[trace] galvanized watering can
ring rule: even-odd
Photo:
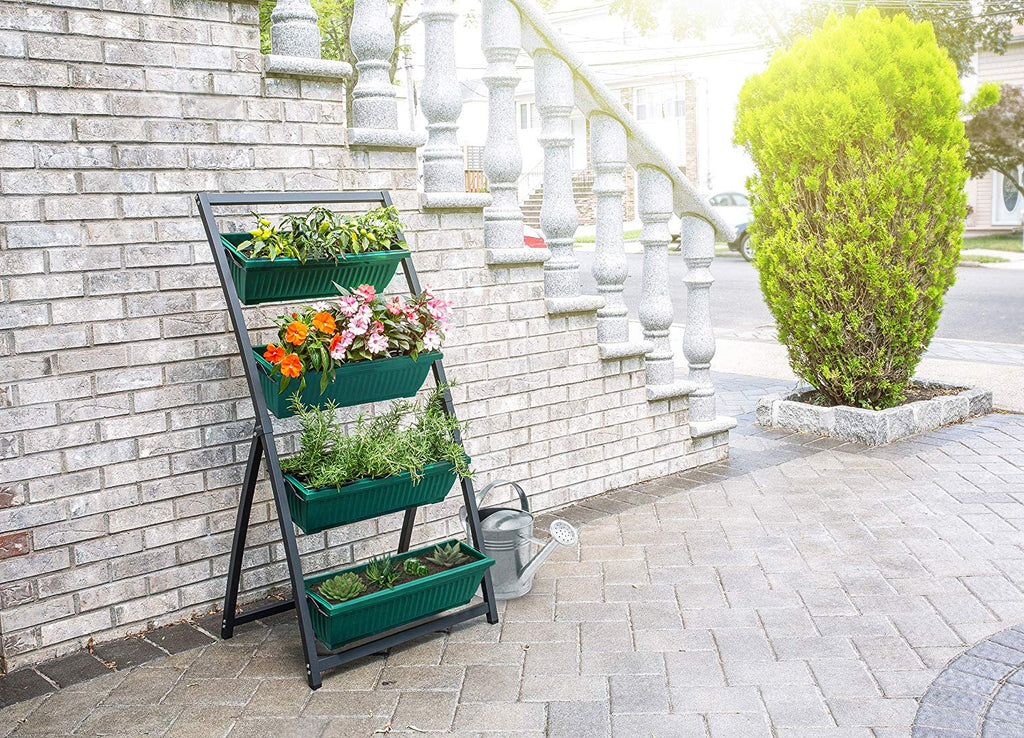
[[[522,509],[499,507],[479,508],[483,541],[487,554],[496,561],[491,571],[496,600],[513,599],[528,593],[532,587],[533,578],[538,568],[559,545],[571,546],[578,542],[578,533],[574,526],[563,520],[554,520],[549,529],[551,539],[544,542],[533,537],[534,516],[530,513],[527,496],[519,484],[505,480],[497,480],[483,487],[477,498],[478,505],[482,504],[486,496],[496,487],[508,485],[514,488],[519,496]],[[467,537],[472,540],[468,527],[466,509],[460,508],[460,517],[467,532]],[[542,545],[541,550],[533,556],[533,544]]]

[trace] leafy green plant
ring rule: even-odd
[[[320,584],[319,590],[326,598],[340,602],[354,598],[366,591],[366,586],[362,579],[355,572],[347,572],[326,580]]]
[[[257,226],[249,232],[250,238],[240,243],[236,248],[246,256],[253,259],[288,257],[297,259],[304,263],[308,260],[344,259],[348,255],[404,248],[406,244],[401,235],[401,226],[397,210],[394,206],[377,208],[359,215],[346,215],[337,213],[321,206],[315,206],[303,215],[287,215],[282,218],[280,227],[273,226],[270,220],[256,213],[252,213],[257,219]]]
[[[364,572],[367,580],[382,589],[389,589],[393,587],[397,579],[401,576],[402,570],[397,562],[391,557],[387,555],[383,555],[379,557],[373,557],[368,563]]]
[[[750,231],[756,242],[761,287],[795,372],[836,403],[878,409],[897,404],[935,330],[946,290],[954,282],[965,212],[965,142],[956,68],[936,42],[931,26],[901,17],[885,18],[872,8],[852,17],[831,17],[822,29],[776,54],[766,71],[748,80],[740,95],[735,140],[749,151],[758,172],[748,183],[753,199],[754,221]]]
[[[458,544],[454,542],[447,545],[439,545],[435,546],[433,553],[425,558],[437,565],[446,568],[453,568],[461,565],[470,559],[468,556],[462,553]]]
[[[429,568],[416,557],[412,557],[403,561],[403,568],[406,574],[413,577],[421,577],[429,574]]]
[[[443,386],[435,389],[425,402],[417,404],[406,401],[393,402],[386,411],[371,419],[360,415],[352,432],[345,434],[338,420],[335,406],[329,402],[319,409],[304,405],[297,397],[293,398],[291,406],[298,417],[301,431],[297,453],[282,461],[282,469],[314,488],[337,487],[361,478],[381,478],[408,472],[415,481],[419,480],[426,465],[439,462],[449,462],[461,477],[472,477],[462,446],[455,442],[455,434],[465,427],[444,411]]]

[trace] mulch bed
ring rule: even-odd
[[[933,399],[937,397],[956,395],[968,389],[963,387],[952,387],[929,383],[913,382],[907,386],[905,393],[906,399],[896,406],[906,405],[914,402]],[[792,400],[821,407],[834,407],[838,405],[827,398],[817,390],[812,390],[793,397]]]

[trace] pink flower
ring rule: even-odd
[[[347,316],[351,316],[355,315],[359,307],[358,301],[353,296],[348,296],[341,298],[338,302],[338,310]]]
[[[367,305],[361,305],[355,315],[355,318],[369,322],[373,315],[372,309]]]
[[[428,351],[434,351],[441,347],[441,337],[435,330],[427,330],[423,337],[424,348]]]
[[[348,328],[348,332],[355,336],[366,334],[369,326],[368,321],[357,316],[350,321]]]
[[[410,309],[405,312],[405,316],[407,320],[411,325],[416,326],[420,326],[420,318],[418,313],[414,310]]]
[[[404,302],[400,297],[396,296],[391,302],[387,303],[387,309],[389,313],[396,316],[402,314],[406,308]]]
[[[367,349],[373,354],[379,354],[387,352],[389,345],[389,340],[386,335],[378,334],[373,334],[367,340]]]
[[[351,345],[356,335],[349,331],[345,331],[340,334],[339,339],[335,344],[330,353],[332,359],[339,361],[343,361],[346,357],[346,351]]]
[[[376,334],[380,334],[384,332],[384,326],[382,322],[378,321],[374,321],[372,329],[372,333]]]
[[[354,291],[355,296],[366,302],[372,302],[376,297],[376,293],[374,287],[368,284],[363,284]]]
[[[434,299],[429,302],[426,307],[428,312],[434,320],[442,321],[447,320],[449,313],[449,305],[446,301],[439,299]]]

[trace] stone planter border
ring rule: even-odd
[[[756,421],[760,426],[817,434],[873,446],[884,444],[992,412],[992,391],[981,389],[967,389],[957,394],[919,401],[880,411],[862,409],[847,406],[821,407],[808,404],[794,399],[813,389],[808,385],[801,385],[791,392],[761,397],[756,407]],[[951,388],[956,386],[920,379],[922,383]]]

